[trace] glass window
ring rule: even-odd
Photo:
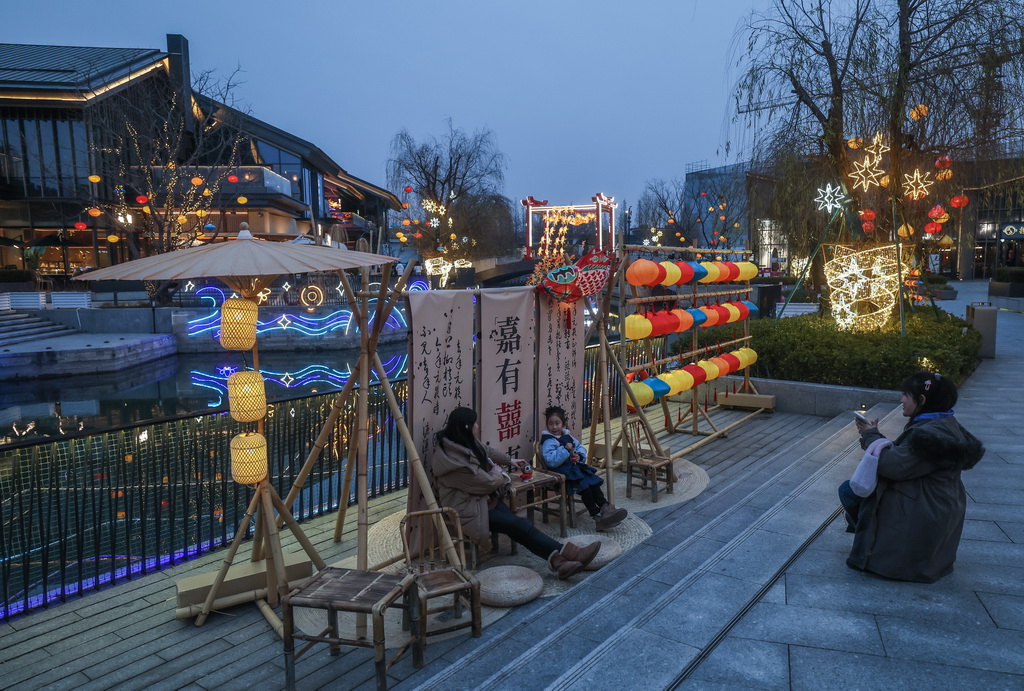
[[[38,122],[33,119],[25,119],[22,123],[23,147],[28,173],[27,195],[35,197],[42,195],[42,158],[39,146],[39,137]]]

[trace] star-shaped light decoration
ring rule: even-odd
[[[904,174],[904,183],[903,190],[906,197],[912,200],[918,200],[923,198],[928,195],[928,188],[935,183],[930,178],[931,172],[922,173],[920,169],[915,169],[912,175],[908,174]]]
[[[281,378],[281,382],[288,388],[296,379],[286,372]]]
[[[866,250],[856,250],[843,246],[834,246],[834,257],[825,263],[825,274],[831,293],[831,302],[837,325],[844,330],[871,331],[879,329],[886,323],[895,308],[899,291],[897,250],[895,246],[874,247]]]
[[[818,188],[819,196],[813,201],[817,202],[819,210],[824,210],[831,213],[838,209],[842,208],[848,200],[841,187],[831,185],[831,183],[827,183],[825,188]]]
[[[276,321],[283,329],[287,329],[292,322],[287,315],[283,315]]]
[[[193,290],[195,286],[194,282],[190,280],[186,283],[185,290],[185,291],[189,292]]]
[[[882,155],[891,149],[884,142],[883,136],[881,132],[877,132],[873,138],[871,146],[865,147],[865,151],[871,154],[875,158],[876,162],[880,160]]]
[[[878,166],[878,159],[869,155],[865,157],[863,163],[854,161],[854,170],[848,176],[854,180],[854,190],[861,186],[866,193],[871,185],[880,185],[879,180],[885,174]]]

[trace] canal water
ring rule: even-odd
[[[129,424],[227,407],[226,379],[232,372],[252,366],[239,351],[219,353],[180,354],[114,373],[22,381],[14,383],[5,382],[0,389],[0,445],[82,431],[98,431]],[[358,349],[332,352],[266,352],[260,354],[260,363],[266,382],[268,401],[274,401],[342,389],[359,357]],[[377,349],[391,379],[403,379],[406,373],[407,353],[404,344]]]

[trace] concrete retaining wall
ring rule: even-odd
[[[894,407],[899,404],[900,392],[896,391],[835,386],[819,384],[766,379],[751,379],[759,393],[776,396],[776,410],[782,412],[813,415],[832,418],[841,413],[863,408],[870,408],[879,403],[891,403]],[[740,382],[742,378],[726,377],[723,379]]]
[[[52,349],[6,353],[0,354],[0,380],[6,380],[115,372],[175,354],[175,337],[165,334],[137,339],[133,342],[124,344],[100,342],[71,350]]]
[[[30,315],[58,324],[65,325],[86,333],[144,333],[163,334],[172,333],[172,313],[176,308],[162,307],[136,307],[112,308],[89,308],[33,310]]]

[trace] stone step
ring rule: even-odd
[[[848,477],[861,453],[849,414],[843,414],[771,457],[745,467],[725,469],[712,488],[688,504],[687,512],[657,520],[663,509],[644,514],[656,534],[576,587],[540,606],[481,647],[467,652],[460,659],[440,661],[430,679],[417,674],[403,682],[430,689],[458,687],[469,678],[476,688],[503,688],[665,687],[754,601],[758,600],[781,567],[837,510],[836,486]],[[570,667],[548,665],[541,669],[530,661],[541,659],[555,646],[577,662]],[[886,403],[868,413],[882,417],[893,409]],[[657,544],[670,548],[655,552]]]
[[[26,342],[40,340],[77,333],[75,329],[62,325],[58,325],[42,320],[30,320],[11,325],[0,325],[0,347],[8,346]]]

